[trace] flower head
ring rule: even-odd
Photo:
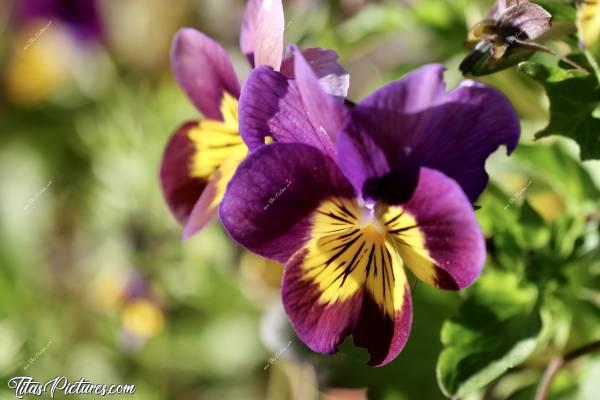
[[[530,56],[537,50],[530,44],[538,40],[550,31],[552,15],[541,6],[524,0],[498,0],[491,9],[486,19],[475,25],[468,34],[467,45],[474,48],[460,65],[460,69],[464,74],[483,75],[504,69],[516,64]]]
[[[321,89],[316,77],[298,56],[296,81],[285,80],[271,71],[256,69],[242,92],[240,115],[242,135],[255,146],[232,178],[220,208],[221,221],[232,237],[251,251],[286,264],[282,287],[284,307],[299,337],[316,352],[335,353],[347,335],[352,335],[356,345],[369,349],[371,366],[383,365],[394,359],[404,346],[411,328],[412,308],[406,269],[428,284],[443,289],[458,290],[470,285],[479,274],[485,260],[484,240],[471,205],[488,183],[484,165],[488,156],[503,143],[512,152],[519,138],[519,123],[510,103],[495,90],[470,81],[464,82],[453,91],[446,92],[443,80],[443,66],[431,65],[418,69],[400,81],[388,84],[348,111]],[[260,146],[260,135],[266,128],[278,143]]]
[[[164,196],[173,214],[184,226],[184,237],[188,237],[197,232],[213,218],[224,193],[226,185],[237,167],[247,154],[248,149],[238,132],[238,99],[240,95],[240,85],[229,57],[223,47],[207,36],[191,28],[180,29],[174,39],[171,52],[171,60],[174,76],[191,101],[203,115],[204,119],[184,123],[173,135],[164,153],[160,174]],[[240,47],[252,65],[279,71],[290,78],[294,76],[292,57],[283,58],[284,17],[281,0],[250,0],[247,4],[241,31]],[[346,95],[348,75],[338,64],[336,52],[320,49],[306,49],[303,54],[315,65],[315,71],[332,93]]]

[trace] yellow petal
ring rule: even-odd
[[[391,243],[387,239],[387,234],[375,221],[363,222],[361,209],[355,201],[344,199],[333,199],[322,204],[319,208],[313,221],[311,239],[302,251],[306,251],[303,262],[305,280],[311,280],[317,284],[321,293],[319,300],[321,304],[330,304],[340,301],[345,301],[357,294],[361,289],[366,288],[383,311],[393,318],[398,310],[402,309],[406,279],[401,259]]]
[[[391,242],[410,270],[421,280],[433,286],[436,286],[436,264],[425,245],[425,236],[418,227],[417,221],[412,215],[402,208],[397,207],[387,207],[386,212],[382,215],[382,220],[387,227]]]
[[[247,154],[247,149],[238,131],[238,126],[237,101],[226,92],[222,102],[221,109],[224,119],[223,121],[209,120],[203,120],[199,121],[198,126],[189,131],[189,137],[194,143],[196,151],[193,159],[192,172],[192,176],[203,178],[208,177],[214,173],[224,161],[231,158],[242,159]]]

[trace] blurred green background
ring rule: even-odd
[[[244,252],[229,240],[218,221],[189,241],[181,242],[181,230],[163,201],[157,176],[162,150],[179,123],[199,116],[171,76],[168,54],[171,39],[178,28],[191,25],[218,40],[229,50],[241,78],[250,71],[237,46],[244,0],[102,0],[97,2],[103,32],[99,37],[81,41],[56,17],[25,21],[14,18],[14,1],[0,4],[0,336],[0,399],[15,398],[6,383],[11,377],[26,375],[43,382],[62,374],[74,380],[82,376],[95,383],[136,384],[135,399],[270,399],[362,399],[360,392],[341,391],[334,388],[368,389],[369,398],[387,400],[444,398],[436,382],[436,360],[441,350],[440,327],[454,314],[465,295],[434,290],[413,280],[414,326],[406,349],[388,366],[376,369],[366,367],[367,354],[347,343],[336,356],[319,356],[308,351],[291,331],[280,304],[278,288],[282,267]],[[457,66],[466,52],[462,46],[468,28],[484,16],[491,2],[470,0],[373,1],[357,0],[285,0],[286,43],[335,48],[351,76],[350,99],[357,101],[380,85],[428,62],[441,62],[448,66],[447,81],[451,88],[461,79]],[[527,149],[547,148],[551,158],[507,157],[502,149],[487,163],[494,191],[478,214],[488,236],[494,234],[494,223],[504,218],[484,207],[490,197],[517,209],[526,198],[548,224],[568,212],[597,233],[599,215],[582,201],[571,203],[572,191],[587,185],[594,200],[599,182],[598,162],[577,162],[577,146],[566,140],[546,139]],[[523,144],[532,143],[533,134],[547,123],[547,102],[541,88],[512,69],[484,79],[508,94],[523,120]],[[585,390],[599,396],[600,361],[596,358],[562,378],[569,398],[585,398]],[[545,162],[571,166],[569,174],[554,177]],[[599,320],[589,320],[588,335],[600,337]],[[555,183],[574,180],[572,170],[586,177],[567,186]],[[598,292],[590,303],[598,319]]]

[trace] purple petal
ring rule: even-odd
[[[295,255],[286,266],[282,283],[282,298],[286,312],[299,338],[309,347],[316,352],[327,354],[332,354],[338,351],[345,338],[352,333],[352,329],[358,320],[362,308],[364,289],[359,290],[350,298],[330,304],[324,304],[319,301],[322,293],[317,283],[307,279],[301,265],[305,251]]]
[[[222,120],[220,108],[224,93],[228,93],[235,98],[239,98],[240,88],[238,80],[228,55],[222,46],[204,34],[191,28],[182,28],[174,37],[171,50],[171,64],[175,78],[191,101],[206,118]]]
[[[338,136],[337,151],[341,168],[357,190],[361,192],[365,198],[380,199],[393,204],[398,204],[408,199],[416,184],[419,165],[415,163],[404,162],[411,149],[408,144],[409,138],[403,132],[411,132],[426,124],[428,116],[423,116],[423,111],[440,101],[445,92],[445,87],[442,79],[444,66],[432,64],[420,68],[412,72],[399,81],[386,85],[361,102],[351,113],[350,121]],[[398,193],[387,188],[400,190]],[[403,168],[395,168],[402,163]]]
[[[520,135],[520,124],[519,119],[511,104],[505,96],[493,88],[471,81],[464,81],[455,89],[447,94],[445,104],[434,111],[440,113],[431,122],[429,129],[436,133],[425,139],[413,141],[415,148],[415,158],[421,160],[422,165],[439,170],[457,181],[472,202],[476,200],[487,185],[488,177],[485,168],[486,159],[501,146],[506,145],[508,155],[516,148]]]
[[[350,83],[350,78],[349,74],[338,62],[338,56],[336,52],[332,50],[319,48],[308,48],[301,51],[304,57],[317,77],[322,89],[327,93],[342,99],[346,97]],[[295,58],[293,53],[282,61],[280,72],[290,78],[295,78]]]
[[[404,347],[408,339],[412,325],[412,302],[410,294],[410,288],[406,282],[403,287],[404,294],[402,307],[395,312],[394,319],[382,313],[379,305],[369,293],[364,296],[360,316],[354,330],[353,335],[354,343],[358,346],[366,348],[369,352],[370,358],[367,364],[371,366],[382,366],[394,360]]]
[[[408,284],[400,259],[391,244],[387,243],[384,237],[375,234],[373,228],[361,228],[359,209],[355,203],[337,200],[324,202],[315,215],[310,240],[303,249],[297,252],[286,265],[282,282],[282,295],[284,306],[292,324],[300,339],[315,351],[325,353],[336,352],[346,336],[352,332],[356,345],[367,348],[371,356],[368,364],[374,366],[384,365],[394,359],[404,346],[411,328],[411,303]]]
[[[302,143],[309,144],[320,149],[330,155],[334,154],[333,144],[327,134],[315,128],[305,109],[297,84],[292,80],[266,67],[259,67],[252,72],[244,84],[240,98],[239,115],[239,122],[240,132],[244,141],[251,151],[261,147],[265,144],[265,138],[271,136],[275,142],[286,143]]]
[[[316,75],[307,61],[300,52],[296,49],[294,59],[295,80],[298,86],[306,112],[309,116],[314,128],[322,132],[326,132],[332,142],[335,142],[335,138],[343,123],[346,116],[346,110],[345,106],[323,90]]]
[[[341,127],[347,112],[347,108],[334,97],[327,94],[322,90],[316,77],[303,57],[299,56],[295,58],[296,79],[293,80],[265,67],[254,70],[244,85],[240,99],[240,132],[251,151],[263,145],[267,136],[271,136],[276,142],[295,142],[309,144],[332,156],[335,152],[334,147],[337,133]]]
[[[183,233],[183,239],[188,239],[206,226],[214,217],[218,211],[218,207],[223,198],[228,183],[231,179],[236,169],[247,153],[245,152],[235,152],[223,161],[211,177],[197,202],[194,207],[185,225]]]
[[[359,191],[367,185],[366,197],[377,195],[381,198],[396,203],[406,196],[406,185],[396,184],[404,180],[415,183],[418,167],[424,166],[439,170],[456,180],[461,186],[471,201],[475,200],[486,186],[488,178],[484,168],[487,157],[501,145],[506,145],[509,153],[514,149],[518,141],[520,131],[518,118],[509,101],[496,90],[471,81],[465,81],[457,88],[450,92],[445,91],[443,79],[443,67],[439,65],[428,65],[413,72],[401,80],[390,84],[374,93],[352,110],[350,121],[338,137],[338,154],[345,154],[340,160],[341,168]],[[395,188],[403,188],[403,193],[395,193]]]
[[[194,206],[200,197],[208,182],[206,178],[192,176],[190,166],[196,151],[195,145],[188,135],[189,131],[198,126],[198,121],[191,121],[182,125],[171,138],[164,152],[163,158],[160,171],[160,176],[163,194],[168,205],[172,213],[181,224],[185,224]]]
[[[508,8],[513,6],[518,5],[520,0],[497,0],[491,9],[487,17],[488,19],[499,20],[501,16]]]
[[[163,192],[169,206],[176,217],[185,227],[184,238],[198,230],[212,218],[223,195],[227,183],[238,165],[247,154],[247,149],[238,133],[237,112],[237,101],[226,95],[222,109],[225,118],[223,122],[205,119],[184,124],[172,137],[164,152],[160,173]]]
[[[375,92],[360,102],[360,105],[366,107],[379,107],[387,111],[393,111],[399,107],[399,111],[405,114],[415,114],[423,111],[443,102],[446,92],[443,77],[445,69],[443,65],[437,64],[428,64],[417,69],[409,73],[400,80],[390,83]]]
[[[245,8],[241,30],[240,39],[240,48],[242,52],[248,59],[252,67],[254,67],[254,51],[256,39],[256,26],[260,10],[262,6],[262,0],[248,0]]]
[[[185,223],[182,237],[185,241],[190,238],[204,228],[208,223],[212,221],[217,214],[220,200],[222,200],[222,193],[219,193],[217,186],[220,179],[221,179],[220,174],[216,173],[208,182],[189,215]]]
[[[260,1],[254,1],[255,4],[249,5],[250,9],[245,17],[250,18],[255,18],[254,29],[242,33],[242,50],[249,58],[253,60],[256,66],[266,65],[271,67],[275,70],[279,70],[282,59],[284,42],[284,29],[285,22],[283,8],[281,0],[264,0]],[[252,23],[247,26],[252,28]],[[258,6],[258,13],[255,11]]]
[[[391,234],[398,242],[399,252],[404,261],[417,277],[433,286],[444,289],[457,290],[469,286],[479,275],[485,262],[486,254],[484,238],[475,216],[470,202],[456,182],[438,171],[427,168],[421,168],[418,185],[411,199],[400,207],[399,217],[387,225]]]
[[[405,163],[402,169],[395,166],[398,161],[390,159],[380,140],[369,132],[378,132],[367,130],[367,124],[358,124],[355,120],[351,120],[338,137],[337,148],[337,158],[342,170],[357,192],[361,193],[363,198],[368,201],[380,201],[390,204],[399,204],[409,199],[412,194],[417,183],[419,166],[415,163]]]
[[[539,5],[531,3],[522,3],[509,8],[502,14],[498,24],[501,27],[514,32],[515,28],[525,33],[527,37],[517,37],[523,40],[535,40],[550,30],[552,15]]]
[[[232,238],[251,251],[283,263],[307,241],[307,233],[310,228],[310,215],[324,199],[334,196],[343,197],[354,197],[354,192],[351,186],[343,176],[333,160],[312,146],[301,144],[289,144],[275,143],[268,146],[264,146],[252,153],[241,163],[229,184],[219,210],[222,223]]]

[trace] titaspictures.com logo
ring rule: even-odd
[[[18,399],[22,399],[26,395],[40,396],[47,393],[52,399],[57,392],[61,392],[65,395],[81,395],[85,394],[105,397],[110,395],[135,394],[135,385],[115,384],[110,385],[102,384],[95,384],[83,378],[73,382],[69,382],[65,376],[59,376],[43,383],[34,380],[34,378],[25,376],[11,378],[8,383],[9,388],[15,390],[15,395]]]

